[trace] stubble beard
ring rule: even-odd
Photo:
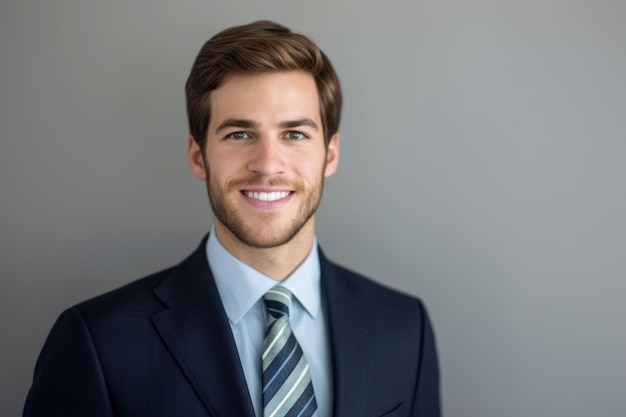
[[[211,180],[208,167],[205,163],[207,174],[206,182],[208,194],[213,213],[220,223],[226,227],[233,236],[242,243],[250,247],[263,249],[276,247],[284,245],[291,241],[311,218],[315,213],[320,202],[323,189],[324,178],[322,173],[318,182],[312,185],[310,189],[306,189],[301,183],[288,185],[289,189],[294,189],[296,195],[302,199],[301,205],[293,219],[286,225],[271,231],[265,231],[261,233],[246,225],[241,213],[237,211],[233,198],[239,198],[238,194],[241,189],[252,188],[261,184],[261,176],[255,176],[242,180],[231,181],[223,187]],[[272,217],[278,215],[274,213],[267,213],[267,219],[260,218],[258,222],[272,221]],[[279,183],[266,181],[264,185],[275,186],[286,186],[284,182]]]

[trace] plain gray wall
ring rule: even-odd
[[[340,169],[328,182],[318,218],[318,239],[332,259],[425,300],[434,322],[441,360],[443,405],[446,416],[625,416],[626,408],[626,1],[611,1],[355,1],[119,1],[4,1],[0,7],[0,163],[1,359],[0,415],[19,416],[30,383],[35,361],[53,321],[64,308],[179,261],[196,246],[209,227],[211,218],[203,184],[189,174],[186,161],[186,123],[183,88],[191,63],[203,42],[222,28],[263,18],[275,20],[313,37],[330,56],[342,80],[345,98]]]

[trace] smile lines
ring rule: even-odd
[[[262,201],[276,201],[287,197],[291,193],[288,191],[266,192],[258,192],[244,191],[244,194],[249,198],[250,198]]]

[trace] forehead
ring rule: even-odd
[[[308,117],[318,122],[320,121],[319,97],[315,81],[312,75],[304,72],[294,71],[290,72],[275,72],[259,74],[240,74],[229,76],[221,86],[211,92],[211,115],[210,126],[215,126],[222,120],[230,118],[245,118],[268,122],[296,117]]]

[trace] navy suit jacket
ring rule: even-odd
[[[196,251],[180,264],[68,309],[60,316],[50,333],[37,362],[34,379],[24,410],[24,417],[159,417],[163,416],[208,417],[255,417],[232,333],[206,258],[205,240]],[[320,251],[322,295],[329,323],[333,373],[334,417],[434,417],[440,415],[438,366],[432,329],[424,307],[419,300],[388,289],[328,261]]]

